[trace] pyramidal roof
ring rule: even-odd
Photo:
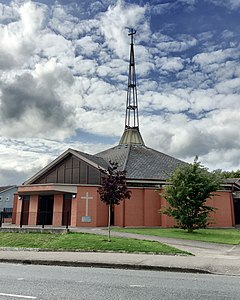
[[[127,173],[127,178],[134,180],[167,180],[175,170],[179,166],[186,164],[184,162],[165,154],[150,148],[144,145],[129,143],[130,144],[119,145],[96,154],[94,155],[103,158],[107,162],[112,161],[118,163],[120,170],[125,170]]]

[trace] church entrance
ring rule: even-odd
[[[63,201],[62,218],[62,224],[63,226],[70,225],[71,221],[71,214],[72,198],[72,194],[64,194],[63,197]]]
[[[37,225],[52,225],[53,213],[53,207],[54,199],[54,195],[39,195],[38,206],[38,212],[37,221]]]
[[[234,199],[234,205],[235,221],[235,225],[240,225],[240,199]]]

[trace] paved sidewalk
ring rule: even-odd
[[[232,256],[236,256],[240,258],[240,245],[231,245],[227,244],[211,243],[196,241],[180,239],[162,237],[145,235],[122,232],[111,231],[111,236],[114,236],[130,238],[145,240],[157,241],[168,245],[191,253],[197,256],[211,257]],[[79,228],[73,227],[75,228],[70,228],[70,231],[75,232],[83,232],[105,235],[109,234],[106,228]]]
[[[0,262],[36,264],[54,265],[77,266],[109,267],[114,268],[144,269],[189,272],[196,272],[231,275],[240,275],[240,247],[238,246],[198,242],[176,239],[164,238],[149,236],[144,236],[133,234],[121,233],[112,231],[112,235],[159,241],[192,253],[196,256],[164,255],[140,254],[114,253],[86,252],[59,252],[31,250],[13,249],[0,249]],[[99,234],[107,234],[107,231],[100,228],[70,228],[71,231],[85,232]]]

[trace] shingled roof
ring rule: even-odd
[[[0,186],[0,193],[1,193],[13,188],[16,188],[16,185],[11,185],[9,186]]]
[[[120,170],[126,170],[128,179],[143,180],[167,180],[178,166],[182,166],[186,164],[186,163],[175,158],[155,150],[147,147],[143,145],[133,144],[127,144],[123,145],[119,145],[96,154],[95,156],[101,157],[107,162],[111,161],[118,162]]]

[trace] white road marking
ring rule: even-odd
[[[17,278],[18,281],[20,281],[24,280],[24,278]]]
[[[130,285],[130,287],[146,287],[143,285]]]
[[[32,296],[18,295],[14,294],[10,294],[0,293],[0,296],[15,297],[16,298],[31,299],[36,299],[37,297]]]

